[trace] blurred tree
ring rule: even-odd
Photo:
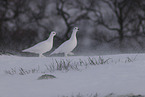
[[[46,34],[47,33],[50,31],[48,26],[46,25],[40,24],[42,23],[42,19],[48,18],[49,17],[45,16],[45,10],[47,6],[47,0],[37,0],[39,1],[33,0],[1,0],[0,3],[0,40],[1,44],[0,42],[1,50],[3,47],[3,50],[8,49],[13,49],[21,50],[27,44],[26,48],[28,46],[34,45],[36,42],[40,41],[42,33],[41,33],[40,29],[45,29],[43,30]],[[36,40],[36,36],[39,37],[40,35],[40,39]],[[45,35],[48,37],[48,34]],[[15,44],[17,45],[12,45]]]
[[[137,40],[140,45],[143,45],[143,40],[145,33],[145,0],[0,0],[0,50],[16,50],[20,51],[25,48],[29,47],[35,44],[40,41],[44,40],[48,37],[50,32],[53,30],[57,32],[57,36],[55,38],[54,46],[57,47],[61,43],[69,38],[71,33],[71,29],[75,26],[79,26],[80,30],[78,34],[79,44],[79,49],[85,45],[87,49],[92,47],[93,48],[98,47],[98,43],[102,44],[105,42],[110,43],[117,40],[121,44],[125,38],[133,38]],[[138,38],[135,37],[142,37]]]
[[[90,13],[96,14],[96,10],[95,10],[97,6],[97,2],[100,0],[88,0],[90,1],[86,0],[57,0],[56,4],[56,8],[59,16],[60,15],[61,16],[65,24],[66,28],[66,30],[63,38],[62,37],[62,41],[64,39],[65,40],[69,38],[69,34],[71,33],[69,33],[73,26],[77,24],[79,22],[81,22],[81,20],[91,20],[92,18],[92,16],[90,16]]]
[[[107,41],[113,41],[115,39],[119,39],[121,43],[124,38],[124,37],[128,37],[136,35],[138,33],[139,27],[138,27],[140,23],[142,20],[143,19],[139,18],[138,17],[139,14],[143,14],[144,13],[142,9],[141,11],[140,5],[145,1],[143,0],[101,0],[105,3],[105,5],[106,3],[111,10],[113,19],[112,17],[112,20],[114,25],[112,25],[112,22],[108,22],[104,19],[103,15],[105,14],[100,12],[101,13],[100,16],[100,20],[97,22],[101,25],[105,27],[110,30],[117,32],[119,36],[111,39]],[[116,21],[113,20],[117,19],[116,20]]]

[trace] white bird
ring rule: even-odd
[[[56,32],[52,31],[48,39],[37,44],[32,47],[29,48],[22,51],[23,52],[28,52],[35,53],[39,54],[39,57],[42,57],[43,56],[43,52],[44,53],[51,50],[53,46],[53,39],[56,34]]]
[[[66,57],[68,54],[73,55],[75,55],[71,52],[77,45],[77,41],[76,34],[79,29],[77,28],[79,27],[75,27],[73,30],[72,34],[69,40],[66,41],[62,44],[56,49],[55,48],[54,53],[53,51],[50,55],[54,54],[63,53],[64,53]]]

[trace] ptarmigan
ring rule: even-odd
[[[51,50],[53,46],[53,39],[56,34],[56,32],[52,31],[48,39],[37,44],[32,47],[29,48],[22,51],[23,52],[28,52],[35,53],[39,54],[39,57],[42,57],[43,56],[43,52],[44,53]]]
[[[73,30],[72,34],[69,40],[66,41],[58,47],[58,48],[54,50],[55,51],[50,54],[51,55],[53,54],[64,53],[66,57],[68,54],[73,55],[73,53],[71,52],[77,45],[77,41],[76,34],[79,29],[77,28],[79,27],[75,27]]]

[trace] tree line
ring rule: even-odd
[[[84,46],[90,48],[97,48],[98,44],[107,43],[117,47],[121,48],[130,43],[131,46],[139,46],[142,48],[144,47],[145,29],[145,0],[0,0],[0,51],[9,51],[11,50],[20,51],[48,38],[51,31],[54,30],[58,32],[55,38],[54,42],[56,47],[61,43],[70,38],[71,31],[73,27],[77,26],[81,29],[78,33],[79,44],[78,49]],[[88,40],[88,43],[84,42],[86,41]]]

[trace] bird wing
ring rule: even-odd
[[[70,41],[68,40],[63,43],[56,49],[49,55],[51,55],[59,53],[63,53],[66,49],[67,51],[68,45],[69,47]]]
[[[76,47],[77,43],[76,41],[72,40],[68,40],[66,41],[62,44],[49,55],[51,55],[59,53],[69,53]]]
[[[41,42],[29,48],[22,51],[23,52],[37,52],[41,50],[45,47],[46,41],[42,41],[44,42]]]

